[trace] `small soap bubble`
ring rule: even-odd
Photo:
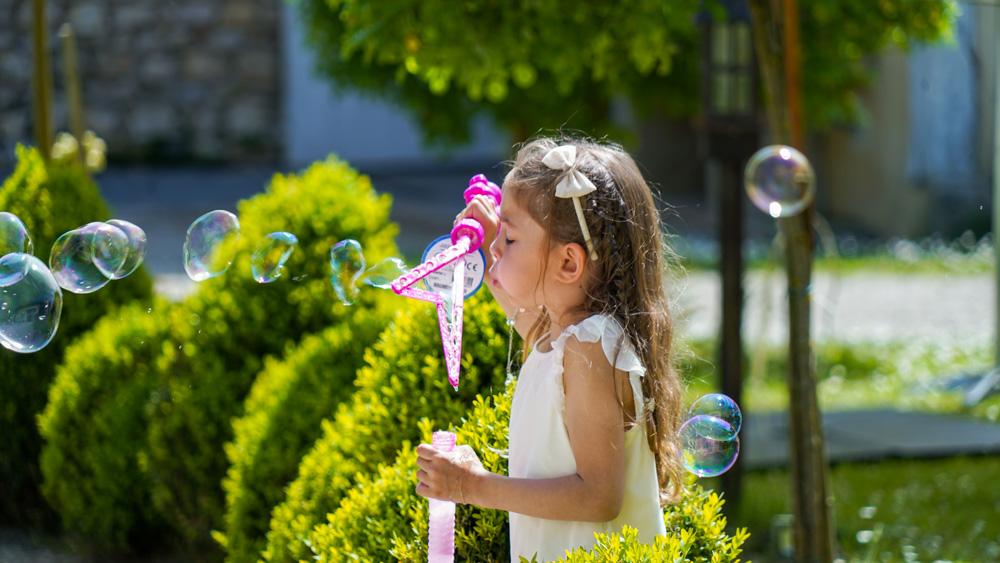
[[[744,177],[746,191],[754,205],[774,218],[794,216],[802,211],[813,201],[815,178],[811,165],[804,155],[794,148],[782,145],[772,145],[761,149],[752,156],[746,166]]]
[[[689,416],[694,417],[700,415],[708,415],[723,420],[732,431],[731,435],[718,437],[718,439],[730,439],[738,433],[742,425],[742,413],[735,401],[725,394],[713,393],[702,396],[693,403],[689,410]],[[721,429],[721,426],[713,426],[712,429]]]
[[[401,258],[391,257],[383,260],[365,271],[360,280],[362,282],[370,286],[382,289],[389,289],[392,281],[409,272],[409,269]]]
[[[10,253],[18,253],[33,254],[33,244],[27,229],[21,220],[14,214],[7,212],[0,212],[0,257]]]
[[[53,275],[41,260],[26,253],[13,253],[3,257],[7,262],[20,261],[25,264],[22,269],[26,272],[16,282],[0,287],[0,345],[9,350],[20,353],[31,353],[42,349],[52,340],[58,328],[63,300],[62,292]]]
[[[283,274],[284,265],[298,244],[297,236],[287,232],[271,232],[254,252],[251,259],[251,267],[253,278],[261,284],[274,282]]]
[[[114,279],[118,271],[122,269],[128,257],[130,250],[130,244],[128,236],[123,230],[107,223],[99,222],[92,222],[77,230],[90,238],[92,249],[92,262],[103,275],[110,279]]]
[[[240,237],[240,228],[238,218],[233,213],[223,210],[216,210],[205,214],[194,221],[188,229],[183,249],[185,271],[191,280],[198,282],[216,277],[226,272],[234,259],[235,247],[232,242]]]
[[[128,252],[126,258],[122,264],[110,277],[113,279],[122,279],[133,273],[142,263],[144,259],[146,251],[147,239],[144,230],[132,223],[117,218],[106,221],[107,224],[117,228],[124,232],[128,239]]]
[[[689,419],[682,424],[679,431],[682,448],[682,463],[688,471],[700,477],[712,477],[720,475],[732,467],[739,454],[739,439],[725,421],[708,415],[699,415]],[[725,436],[732,435],[733,439],[718,439],[712,436]]]
[[[339,300],[346,305],[353,305],[358,293],[357,281],[365,271],[366,263],[360,243],[352,239],[347,239],[334,244],[330,252],[330,261],[331,273],[330,282]]]
[[[106,285],[110,280],[94,263],[94,239],[93,232],[80,228],[65,233],[56,239],[52,247],[49,260],[49,265],[52,274],[59,286],[66,290],[74,293],[83,294],[94,292]]]

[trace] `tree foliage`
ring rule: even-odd
[[[698,111],[700,43],[695,19],[704,5],[715,18],[724,13],[718,2],[651,0],[582,3],[565,0],[467,1],[457,5],[443,0],[396,0],[385,2],[358,0],[301,0],[299,5],[321,73],[339,87],[358,89],[382,96],[406,108],[418,120],[429,140],[461,141],[467,137],[472,117],[485,113],[519,140],[542,128],[569,126],[598,135],[611,129],[612,99],[628,99],[639,112],[657,111],[675,115],[692,115]],[[858,92],[868,83],[865,58],[891,44],[906,48],[916,42],[935,41],[947,37],[957,12],[954,0],[925,0],[915,4],[906,0],[815,0],[801,5],[805,103],[810,125],[822,127],[859,118]]]

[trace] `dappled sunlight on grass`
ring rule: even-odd
[[[837,543],[844,557],[850,561],[968,560],[973,561],[998,560],[1000,552],[1000,489],[995,486],[996,475],[1000,474],[1000,456],[932,460],[889,460],[872,464],[846,464],[832,467],[829,476],[834,502],[834,521]],[[776,554],[775,538],[770,537],[775,515],[790,513],[790,487],[787,470],[748,474],[743,487],[744,497],[739,508],[730,518],[731,525],[749,527],[752,535],[747,550],[755,561],[767,561]]]
[[[817,360],[818,396],[823,410],[841,410],[881,407],[948,413],[964,413],[962,388],[950,388],[949,382],[953,383],[963,374],[981,373],[992,364],[992,350],[985,338],[977,342],[916,339],[904,342],[874,343],[854,343],[828,342],[816,345],[814,350]],[[748,411],[757,412],[787,409],[786,354],[785,347],[769,347],[752,351],[765,357],[760,375],[744,375],[744,394],[741,405]],[[686,383],[686,405],[702,394],[718,390],[715,371],[715,344],[709,341],[692,342],[681,356],[680,372]],[[993,396],[969,411],[972,415],[995,421],[1000,419],[1000,397]]]

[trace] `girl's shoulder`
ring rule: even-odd
[[[583,343],[600,343],[608,363],[623,371],[643,375],[645,370],[639,357],[631,344],[624,335],[624,330],[621,325],[614,317],[602,313],[598,313],[567,327],[551,344],[552,348],[564,351],[571,338]]]

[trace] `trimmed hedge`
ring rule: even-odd
[[[427,543],[428,502],[415,493],[417,468],[415,453],[408,443],[392,465],[382,465],[376,474],[363,478],[326,522],[315,527],[309,537],[309,543],[318,561],[369,560],[427,561]],[[679,503],[665,509],[666,536],[657,537],[655,545],[641,545],[634,530],[626,528],[619,534],[598,535],[598,544],[589,550],[578,548],[563,561],[580,562],[700,561],[723,562],[736,561],[748,534],[742,528],[730,537],[725,531],[726,519],[721,513],[722,499],[713,492],[706,492],[693,482]],[[469,561],[508,561],[510,556],[508,516],[505,512],[460,504],[456,510],[455,559]],[[507,449],[507,432],[513,388],[512,384],[506,391],[488,399],[478,398],[466,421],[456,430],[459,444],[469,444],[480,456],[486,469],[506,475],[506,460],[496,452]],[[420,425],[423,441],[429,443],[433,426],[425,419]]]
[[[177,349],[170,337],[169,304],[158,301],[155,308],[137,304],[102,318],[93,329],[72,344],[50,390],[48,406],[39,418],[40,431],[47,440],[40,459],[45,478],[43,492],[61,514],[64,529],[99,548],[149,544],[156,545],[164,524],[152,508],[148,496],[149,484],[147,476],[139,471],[137,455],[146,442],[147,410],[157,399],[157,361]]]
[[[372,474],[364,476],[342,501],[338,509],[310,531],[308,542],[319,561],[341,561],[355,559],[373,561],[427,561],[427,519],[428,502],[416,494],[416,453],[408,441],[391,464],[383,464]],[[455,430],[458,443],[470,445],[479,455],[487,471],[507,474],[507,459],[500,454],[508,448],[508,425],[513,384],[504,391],[488,399],[477,397],[463,424]],[[508,561],[510,556],[508,516],[506,512],[459,504],[456,511],[456,559],[464,561]],[[418,424],[420,441],[430,443],[432,432],[440,427],[423,418]]]
[[[323,435],[301,462],[297,479],[289,486],[286,499],[273,511],[264,559],[272,561],[295,561],[311,557],[306,541],[312,528],[333,512],[361,474],[374,472],[379,464],[393,460],[403,442],[420,438],[419,420],[427,417],[442,427],[457,423],[477,394],[489,394],[504,387],[508,331],[503,313],[491,298],[479,294],[466,302],[461,382],[457,394],[447,382],[435,310],[430,304],[422,304],[414,312],[402,311],[366,355],[367,365],[358,372],[357,391],[349,401],[340,405],[333,419],[323,421]]]
[[[201,283],[196,293],[167,312],[165,345],[147,362],[154,367],[154,385],[145,404],[124,404],[118,418],[123,427],[137,426],[146,431],[141,445],[117,441],[123,447],[106,456],[135,460],[143,478],[127,481],[129,488],[97,483],[113,477],[113,461],[92,458],[95,466],[68,467],[78,461],[83,450],[112,448],[100,439],[73,444],[78,451],[51,454],[69,461],[44,472],[46,481],[76,479],[76,490],[51,488],[50,501],[59,509],[70,532],[84,533],[98,547],[134,548],[135,529],[123,528],[95,528],[82,522],[89,516],[84,507],[99,505],[120,513],[107,520],[132,524],[140,530],[154,524],[143,517],[150,512],[135,512],[138,504],[152,503],[158,521],[164,521],[192,552],[206,558],[216,546],[208,534],[213,527],[221,527],[224,502],[221,482],[229,465],[222,448],[232,437],[231,419],[241,414],[245,396],[267,355],[280,354],[303,336],[340,322],[351,308],[336,303],[327,279],[329,247],[340,238],[355,238],[362,242],[370,260],[395,254],[395,226],[388,221],[390,197],[375,195],[369,180],[333,157],[296,175],[276,175],[265,193],[239,204],[242,236],[236,244],[239,254],[228,273]],[[285,278],[264,286],[253,281],[248,268],[252,249],[269,231],[293,231],[300,243],[286,265]],[[125,378],[67,364],[56,384],[72,387],[81,385],[78,380],[108,380],[112,387]],[[92,394],[72,406],[84,413],[96,402],[119,391],[94,383]],[[78,432],[58,422],[75,417],[55,414],[47,432],[53,435]],[[370,307],[375,292],[365,292],[357,307]],[[160,529],[161,541],[172,539]],[[129,354],[128,348],[107,354]],[[65,448],[62,441],[52,448]]]
[[[34,418],[44,408],[48,389],[68,344],[81,333],[90,329],[103,314],[119,305],[136,299],[149,300],[152,293],[152,282],[143,268],[126,279],[112,282],[97,292],[85,296],[63,291],[64,303],[58,331],[50,344],[41,351],[30,354],[19,354],[0,348],[0,454],[0,523],[24,526],[46,525],[55,520],[40,494],[41,474],[38,461],[42,443]],[[109,220],[111,215],[96,185],[81,167],[73,165],[46,164],[38,150],[18,145],[16,168],[0,187],[0,210],[14,213],[24,222],[33,240],[34,254],[47,264],[52,243],[63,233],[92,221]]]
[[[393,311],[413,302],[384,292],[371,308],[353,308],[343,322],[316,335],[307,337],[279,362],[271,360],[257,377],[246,401],[244,416],[234,422],[234,440],[226,446],[226,454],[231,464],[223,485],[226,495],[225,532],[214,533],[213,537],[225,548],[229,561],[255,561],[263,547],[271,510],[281,501],[284,489],[295,477],[299,461],[320,435],[320,422],[353,393],[355,373],[363,363],[364,352],[375,340],[388,323]]]

